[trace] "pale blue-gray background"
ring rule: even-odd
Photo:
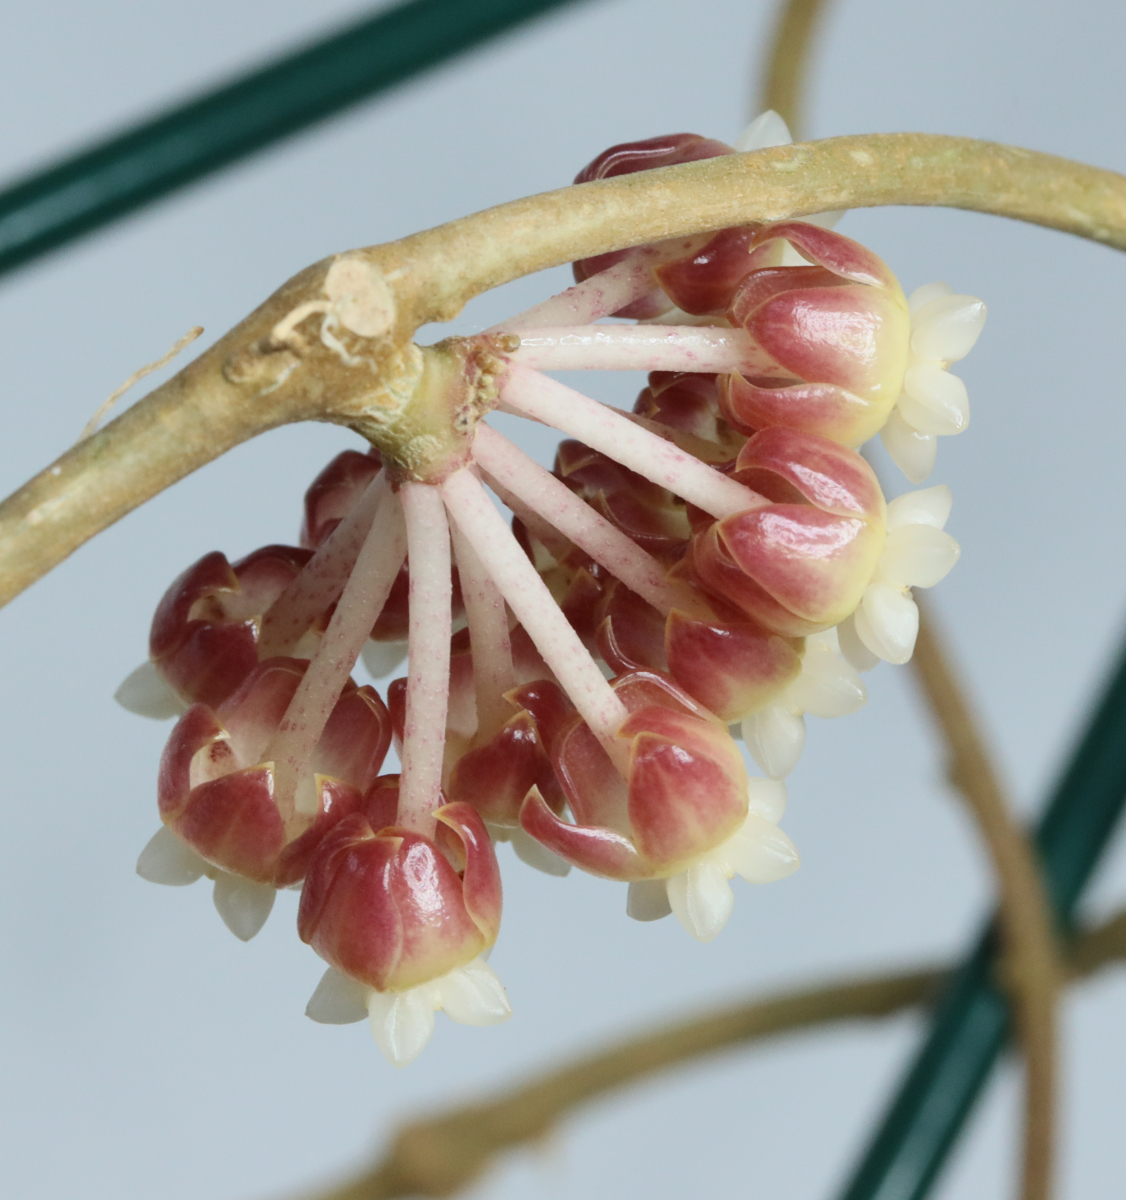
[[[385,1065],[362,1027],[319,1028],[301,1015],[321,967],[292,934],[293,896],[283,896],[263,935],[245,947],[222,929],[204,888],[158,889],[134,877],[134,858],[156,825],[152,780],[166,729],[120,712],[109,697],[142,655],[152,607],[174,574],[214,546],[234,555],[296,534],[301,490],[326,458],[355,439],[331,427],[276,431],[201,471],[97,539],[0,615],[3,868],[0,872],[0,1192],[8,1197],[249,1200],[287,1194],[360,1164],[395,1120],[501,1082],[588,1044],[703,1005],[828,974],[952,954],[968,940],[988,902],[988,876],[974,833],[949,790],[906,672],[885,666],[870,678],[871,703],[858,717],[814,725],[785,821],[805,860],[793,879],[761,891],[739,886],[736,914],[717,943],[698,947],[672,921],[644,927],[624,919],[622,887],[579,876],[560,883],[506,861],[507,923],[494,959],[517,1013],[504,1027],[469,1031],[442,1020],[426,1056],[402,1073]],[[215,338],[298,268],[331,252],[393,238],[495,203],[565,183],[596,152],[615,141],[685,128],[732,140],[743,122],[770,10],[760,0],[604,0],[566,10],[0,282],[1,490],[8,491],[70,444],[104,396],[196,322]],[[968,213],[893,210],[849,215],[842,230],[870,242],[911,287],[938,278],[989,301],[987,333],[963,369],[975,408],[971,432],[942,446],[934,479],[952,485],[963,561],[936,595],[1022,811],[1033,812],[1074,734],[1126,617],[1121,334],[1126,265],[1116,253],[1071,238]],[[806,1036],[694,1067],[584,1111],[540,1151],[517,1153],[474,1190],[480,1198],[733,1195],[808,1200],[832,1194],[921,1029],[907,1018]],[[840,0],[826,26],[811,107],[812,135],[915,129],[994,138],[1122,169],[1122,19],[1114,6],[1089,0],[1068,12],[1047,0]],[[351,0],[40,1],[0,12],[0,176],[10,176],[371,6]],[[1083,1199],[1122,1194],[1126,977],[1111,972],[1067,1001],[1063,1194]],[[1008,1192],[1018,1108],[1015,1074],[1002,1073],[938,1193],[945,1200],[975,1200]],[[474,330],[564,284],[563,270],[472,305],[456,328]],[[1126,864],[1119,850],[1095,886],[1092,908],[1107,912],[1126,892]],[[592,385],[625,405],[637,382],[618,378]]]

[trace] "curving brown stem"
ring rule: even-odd
[[[929,608],[919,597],[920,629],[912,661],[918,681],[944,739],[948,756],[947,775],[968,804],[989,854],[998,882],[1000,922],[1005,954],[1004,984],[1014,1004],[1018,1032],[1026,1063],[1025,1112],[1022,1195],[1025,1200],[1045,1200],[1051,1194],[1056,1120],[1057,1046],[1057,1006],[1060,972],[1052,917],[1034,851],[1012,815],[964,690],[960,687]]]
[[[765,61],[765,82],[754,114],[771,108],[783,117],[793,137],[800,138],[804,125],[804,110],[807,93],[806,80],[814,42],[826,7],[826,0],[788,0],[780,6],[773,31],[773,36]]]
[[[875,134],[778,148],[617,177],[519,200],[383,246],[348,253],[306,269],[178,375],[47,468],[0,505],[0,604],[7,602],[97,533],[160,491],[242,441],[286,422],[321,419],[353,426],[409,466],[409,451],[422,442],[431,408],[411,402],[433,375],[432,362],[409,343],[420,324],[453,319],[468,299],[503,282],[558,264],[635,244],[757,221],[843,208],[900,204],[949,206],[1016,218],[1126,249],[1126,179],[1112,172],[1021,149],[968,139],[922,134]]]
[[[966,799],[989,854],[998,883],[1002,930],[1009,968],[1005,982],[1012,1000],[1026,1067],[1024,1131],[1020,1186],[1023,1200],[1046,1200],[1052,1191],[1056,1121],[1058,1057],[1058,962],[1052,919],[1033,850],[1013,818],[965,697],[954,676],[949,655],[925,603],[919,603],[920,627],[914,658],[916,674],[944,737],[950,759],[950,778]],[[795,137],[801,136],[808,64],[817,28],[827,6],[825,0],[783,0],[768,58],[763,106],[780,112]]]
[[[886,1017],[931,1000],[946,978],[947,967],[934,965],[899,974],[858,977],[714,1010],[629,1039],[493,1096],[410,1122],[399,1130],[386,1154],[375,1166],[343,1184],[306,1195],[302,1200],[389,1200],[409,1196],[450,1196],[476,1181],[503,1151],[540,1140],[580,1107],[602,1096],[708,1054],[787,1033],[794,1033],[835,1022]],[[1077,937],[1064,964],[1067,978],[1076,979],[1090,975],[1108,963],[1126,958],[1126,911]]]

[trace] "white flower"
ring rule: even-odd
[[[842,651],[860,671],[874,665],[873,657],[896,664],[906,663],[912,655],[918,630],[919,613],[911,593],[911,587],[929,587],[939,582],[951,569],[961,553],[957,541],[943,530],[953,502],[948,487],[942,485],[902,495],[887,506],[888,538],[873,577],[855,613],[840,627]]]
[[[374,1038],[387,1060],[397,1068],[413,1061],[427,1045],[434,1031],[434,1013],[441,1009],[454,1021],[468,1025],[489,1025],[504,1022],[512,1013],[504,988],[495,973],[481,956],[445,975],[402,992],[383,994],[328,968],[306,1006],[306,1015],[316,1022],[326,1024],[346,1024],[368,1019]]]
[[[806,637],[801,673],[769,705],[742,721],[742,735],[755,762],[771,779],[782,779],[794,769],[803,749],[806,735],[805,712],[823,718],[850,715],[866,704],[867,692],[855,666],[840,652],[836,629]]]
[[[726,842],[702,856],[686,870],[666,879],[648,880],[628,885],[627,914],[637,920],[656,920],[673,912],[683,927],[701,943],[714,939],[725,925],[734,906],[734,894],[728,881],[737,874],[750,883],[771,883],[792,873],[801,863],[791,840],[776,826],[786,809],[786,785],[776,780],[751,779],[748,788],[749,812],[743,826]]]
[[[903,390],[880,436],[892,460],[914,484],[926,480],[934,466],[938,436],[958,434],[969,425],[969,404],[964,382],[948,370],[949,365],[962,359],[974,345],[986,320],[986,307],[980,299],[955,293],[945,283],[933,283],[916,289],[908,299],[911,321],[910,351]]]

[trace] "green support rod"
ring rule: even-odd
[[[930,1031],[841,1200],[920,1200],[928,1194],[1008,1036],[1007,1002],[993,984],[996,938],[990,925],[933,1012]],[[1126,655],[1125,651],[1087,730],[1051,798],[1035,834],[1052,905],[1063,930],[1071,928],[1075,906],[1114,829],[1126,799]]]
[[[459,54],[521,22],[574,0],[411,0],[273,63],[19,182],[0,194],[0,273],[4,273],[258,149]]]

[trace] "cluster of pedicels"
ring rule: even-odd
[[[964,386],[947,368],[970,349],[984,321],[983,303],[934,283],[908,297],[877,255],[831,229],[833,214],[650,244],[575,263],[576,286],[484,334],[428,346],[411,416],[366,452],[342,452],[309,486],[299,546],[269,545],[234,563],[216,551],[188,568],[168,589],[152,622],[149,662],[125,682],[118,699],[146,715],[179,715],[159,767],[160,830],[140,855],[138,873],[164,885],[211,878],[220,916],[244,940],[261,928],[279,887],[301,888],[298,933],[330,965],[307,1010],[316,1021],[368,1019],[390,1061],[409,1062],[429,1040],[437,1010],[470,1025],[504,1020],[509,1001],[485,959],[499,932],[502,891],[494,844],[507,841],[522,860],[557,875],[574,867],[628,884],[627,913],[643,921],[674,914],[702,942],[716,936],[733,908],[732,876],[763,884],[793,872],[798,853],[780,828],[787,776],[803,749],[806,715],[841,717],[866,702],[861,671],[911,657],[919,617],[910,590],[938,582],[958,558],[958,545],[944,530],[951,498],[941,485],[886,501],[858,446],[877,434],[912,482],[930,473],[937,436],[959,432],[969,420]],[[780,117],[764,113],[734,147],[686,133],[612,147],[581,172],[576,183],[788,142]],[[346,363],[362,363],[363,334],[330,270],[327,301],[292,314],[281,337],[303,324]],[[593,401],[542,372],[573,368],[648,369],[648,382],[629,413]],[[535,463],[484,419],[497,407],[564,433],[552,472]],[[350,677],[359,658],[377,681],[408,667],[382,694]],[[732,732],[739,731],[762,775],[751,778]],[[402,770],[380,773],[394,743]],[[509,525],[485,487],[513,513]]]

